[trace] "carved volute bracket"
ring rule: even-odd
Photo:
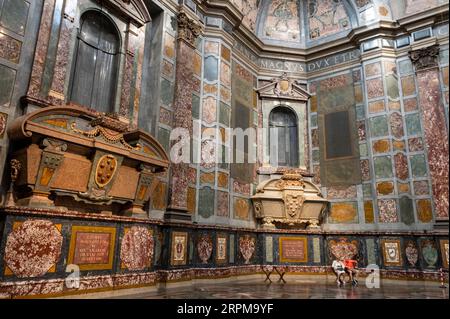
[[[409,55],[413,64],[415,65],[416,72],[424,71],[430,69],[438,67],[438,59],[440,50],[439,45],[434,45],[432,46],[412,51],[409,52]]]
[[[178,31],[178,40],[184,41],[191,46],[195,48],[195,43],[197,38],[202,34],[202,27],[199,23],[188,17],[188,16],[183,10],[177,15]]]

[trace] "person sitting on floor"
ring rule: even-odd
[[[336,281],[338,285],[338,286],[342,286],[345,283],[341,276],[345,275],[345,266],[343,262],[338,260],[334,260],[332,264],[332,268],[336,276]]]
[[[358,281],[356,278],[358,271],[356,270],[357,266],[357,261],[352,259],[347,259],[349,260],[344,260],[345,271],[349,276],[353,286],[357,286],[358,282]]]

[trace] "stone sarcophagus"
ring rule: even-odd
[[[115,114],[98,113],[75,106],[48,107],[17,118],[10,127],[8,133],[13,145],[11,157],[11,170],[12,184],[6,205],[41,207],[55,206],[85,212],[122,215],[138,217],[146,217],[144,208],[158,182],[155,174],[166,170],[169,165],[168,157],[161,145],[150,135],[140,130],[132,129]]]
[[[281,178],[270,179],[259,184],[257,188],[257,192],[252,198],[255,216],[261,223],[264,228],[272,228],[276,227],[281,228],[300,228],[317,229],[322,219],[323,213],[327,206],[328,201],[322,197],[321,193],[318,187],[311,182],[303,178],[301,174],[294,171],[292,172],[286,171]]]

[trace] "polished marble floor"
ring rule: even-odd
[[[381,282],[380,288],[369,289],[365,285],[364,280],[356,287],[347,284],[343,287],[339,287],[331,280],[327,280],[305,279],[298,278],[289,280],[284,284],[275,282],[269,285],[258,279],[253,279],[249,281],[244,281],[215,283],[195,283],[182,287],[171,287],[154,289],[154,291],[130,294],[108,298],[143,299],[449,299],[449,294],[448,284],[446,288],[440,288],[440,284],[436,282],[402,281],[391,280]]]

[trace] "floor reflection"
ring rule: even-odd
[[[440,288],[440,283],[420,282],[416,281],[412,282],[400,281],[381,282],[380,288],[369,289],[365,286],[364,282],[360,282],[360,286],[354,287],[348,285],[340,287],[331,282],[316,282],[312,280],[292,280],[285,284],[276,283],[266,284],[259,280],[253,280],[244,282],[210,283],[194,284],[184,287],[177,287],[161,288],[156,291],[138,294],[133,294],[114,298],[151,299],[269,299],[449,299],[449,288]]]

